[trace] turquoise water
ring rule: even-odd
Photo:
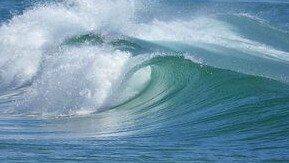
[[[170,1],[99,0],[31,1],[0,1],[0,162],[184,162],[289,162],[289,118],[289,3],[285,1],[192,1],[186,0]]]

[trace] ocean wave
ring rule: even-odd
[[[34,152],[44,156],[42,148],[50,148],[48,155],[53,158],[59,153],[64,153],[77,160],[81,160],[78,154],[96,154],[98,158],[117,161],[137,162],[133,159],[157,162],[177,160],[182,161],[221,161],[230,162],[243,159],[253,161],[265,160],[288,159],[288,152],[289,80],[289,33],[285,26],[281,27],[271,19],[286,16],[286,3],[209,1],[173,1],[95,0],[59,0],[50,2],[40,3],[25,9],[0,25],[0,153],[4,153],[0,158],[11,158],[11,148],[15,147],[16,153],[22,157],[23,151],[32,150],[33,155],[25,153],[27,157],[36,157]],[[59,144],[42,146],[58,140]]]
[[[82,113],[91,113],[121,104],[124,100],[128,100],[140,95],[143,90],[147,88],[146,84],[154,81],[152,66],[148,64],[145,70],[136,68],[160,56],[184,56],[193,62],[246,74],[266,77],[288,83],[288,41],[287,32],[281,31],[258,19],[245,15],[225,15],[189,18],[189,20],[180,20],[164,21],[156,19],[145,23],[139,22],[134,19],[141,3],[126,0],[120,1],[80,1],[75,0],[62,3],[54,3],[38,6],[28,10],[22,15],[16,16],[9,22],[0,27],[1,55],[1,90],[11,90],[23,87],[27,87],[21,100],[15,101],[17,111],[25,112],[69,114]],[[266,34],[270,35],[271,41],[261,37]],[[246,29],[240,29],[239,22],[245,24]],[[253,38],[251,31],[259,31]],[[115,95],[122,90],[127,93]]]

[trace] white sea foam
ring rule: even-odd
[[[98,1],[90,0],[72,0],[65,3],[53,4],[43,6],[39,6],[27,11],[22,15],[16,16],[8,23],[1,26],[0,31],[0,57],[1,87],[6,87],[12,83],[16,86],[20,86],[24,83],[30,81],[37,73],[47,51],[58,45],[67,37],[90,31],[105,33],[114,32],[119,32],[128,25],[134,14],[134,4],[129,0],[125,0],[115,1],[111,0],[107,1],[102,0]]]
[[[32,109],[36,112],[40,110],[45,113],[65,113],[74,114],[76,111],[81,113],[86,112],[93,112],[100,108],[107,97],[112,85],[122,74],[123,67],[128,61],[131,55],[125,52],[108,50],[95,47],[80,47],[74,48],[70,47],[61,50],[57,52],[58,55],[47,57],[45,62],[45,66],[42,70],[41,76],[33,82],[33,84],[27,91],[24,100],[19,103],[19,109]]]
[[[123,67],[130,57],[129,53],[101,48],[85,46],[86,47],[66,47],[58,48],[64,40],[82,33],[94,32],[106,35],[114,33],[122,33],[123,29],[127,29],[130,25],[134,16],[135,8],[141,3],[130,0],[122,0],[118,1],[110,0],[102,0],[98,1],[90,0],[69,0],[62,3],[54,3],[37,6],[32,9],[25,11],[23,15],[14,16],[8,23],[4,24],[0,27],[0,75],[1,89],[8,89],[21,86],[26,83],[32,83],[32,86],[25,92],[25,98],[17,103],[17,109],[25,109],[43,113],[52,112],[59,112],[64,113],[73,112],[86,113],[93,112],[101,107],[107,97],[112,85],[121,75]]]

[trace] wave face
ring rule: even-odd
[[[90,0],[39,1],[10,1],[6,0],[0,3],[0,115],[0,159],[6,162],[11,162],[24,159],[31,163],[36,160],[62,162],[88,161],[137,162],[198,161],[202,162],[213,161],[247,161],[251,162],[264,161],[289,161],[289,118],[289,4],[285,1],[196,1],[182,0],[178,1]]]

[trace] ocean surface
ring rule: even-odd
[[[283,0],[122,0],[0,0],[0,162],[156,162],[289,162],[289,1]]]

